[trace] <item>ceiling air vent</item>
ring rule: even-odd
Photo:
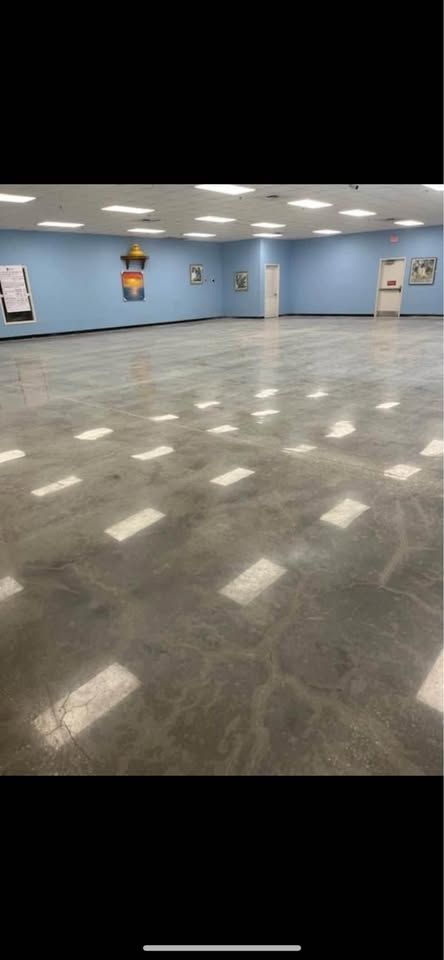
[[[272,200],[280,199],[280,196],[276,194],[271,194],[273,195],[266,195],[265,199],[274,199]]]

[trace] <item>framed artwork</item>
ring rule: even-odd
[[[435,256],[430,258],[412,258],[411,265],[409,284],[434,284],[437,260]]]
[[[239,271],[234,273],[234,290],[240,292],[244,292],[248,291],[248,271]]]
[[[203,284],[203,266],[198,264],[191,264],[190,267],[190,283],[194,285],[195,284]]]
[[[145,299],[144,280],[143,271],[122,271],[121,275],[122,279],[123,299],[127,302],[144,301]]]

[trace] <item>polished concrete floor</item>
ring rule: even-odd
[[[0,684],[0,768],[3,775],[431,775],[442,772],[442,723],[439,682],[441,641],[442,442],[442,325],[438,319],[284,318],[266,321],[234,319],[0,343]],[[103,428],[113,432],[83,438],[79,435]],[[227,424],[235,431],[209,432]],[[153,451],[145,460],[133,456]]]

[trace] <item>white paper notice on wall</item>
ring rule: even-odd
[[[29,296],[26,284],[23,266],[0,266],[0,282],[4,299],[4,303],[7,313],[16,313],[30,310]]]

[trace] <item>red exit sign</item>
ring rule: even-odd
[[[387,286],[396,286],[396,280],[388,280],[387,282]]]

